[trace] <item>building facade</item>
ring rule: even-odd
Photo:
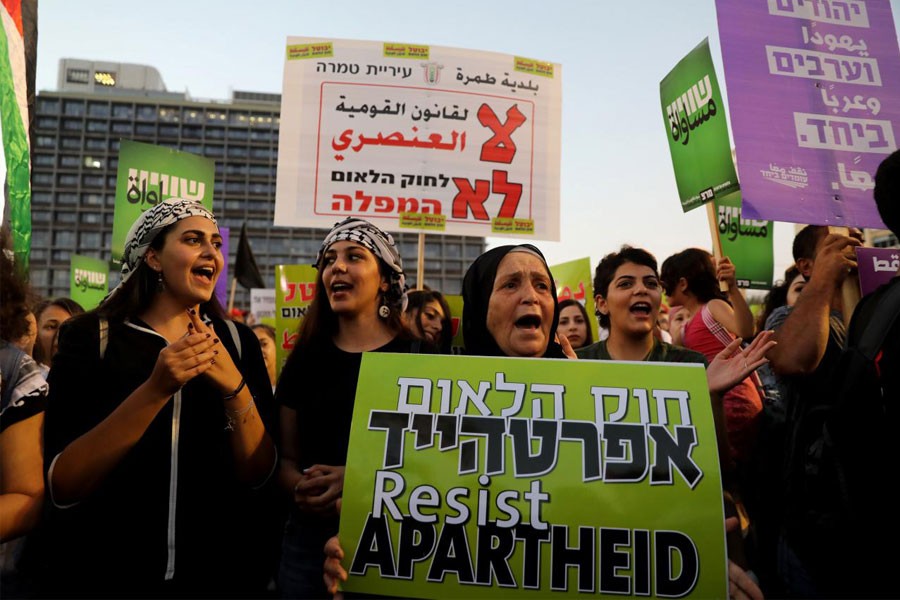
[[[274,287],[274,269],[277,264],[312,264],[325,231],[320,229],[273,227],[279,128],[280,94],[233,91],[230,101],[192,99],[186,94],[167,91],[158,72],[149,66],[65,59],[60,61],[59,90],[37,94],[32,139],[32,227],[31,282],[36,292],[46,297],[69,295],[70,255],[75,254],[110,260],[119,143],[122,138],[151,143],[212,158],[216,162],[213,208],[220,225],[232,229],[229,264],[232,269],[240,227],[245,221],[253,251],[267,287]],[[425,284],[444,293],[459,294],[464,270],[485,248],[484,238],[430,235],[425,244]],[[411,286],[416,284],[417,233],[395,234]],[[235,306],[249,309],[249,294],[238,286]],[[117,284],[117,269],[111,269],[110,286]]]

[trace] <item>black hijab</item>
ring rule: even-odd
[[[481,356],[506,356],[487,329],[487,317],[489,303],[498,268],[504,257],[513,250],[519,248],[529,251],[539,257],[543,263],[551,280],[551,291],[554,303],[554,315],[549,334],[549,344],[543,357],[554,358],[566,358],[561,347],[555,340],[555,336],[559,318],[555,283],[549,268],[543,255],[535,246],[528,244],[500,246],[487,251],[477,258],[466,272],[463,283],[463,331],[466,354]]]

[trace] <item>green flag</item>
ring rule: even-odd
[[[686,212],[718,197],[738,190],[739,186],[731,154],[726,118],[726,111],[717,80],[707,38],[678,63],[660,84],[662,111],[682,209]]]
[[[163,147],[126,140],[122,140],[120,145],[112,242],[112,261],[120,262],[124,249],[125,239],[130,228],[141,213],[170,197],[200,200],[208,210],[212,210],[212,204],[215,164],[211,159]]]

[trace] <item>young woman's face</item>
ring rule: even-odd
[[[787,306],[794,306],[797,301],[799,296],[806,284],[806,281],[802,274],[798,274],[792,281],[789,286],[787,294]]]
[[[570,305],[561,310],[558,328],[558,334],[567,337],[573,349],[579,348],[585,345],[587,338],[587,331],[588,325],[581,311],[577,306]]]
[[[49,305],[43,311],[38,320],[37,345],[40,346],[45,363],[50,365],[53,353],[53,341],[59,327],[72,316],[68,311],[61,307],[54,305]]]
[[[509,252],[499,264],[489,302],[487,316],[487,329],[506,356],[542,356],[548,347],[555,306],[551,289],[552,281],[543,262],[535,255],[524,252]]]
[[[269,335],[265,329],[261,328],[254,328],[253,330],[260,343],[261,350],[270,380],[273,385],[275,381],[276,365],[276,350],[275,341]]]
[[[388,286],[381,276],[377,259],[373,253],[363,246],[351,241],[338,241],[331,245],[326,251],[323,257],[322,274],[322,282],[331,307],[336,314],[347,316],[377,312],[380,302],[380,293],[386,291]]]
[[[669,332],[672,338],[672,342],[674,345],[683,346],[683,329],[687,319],[687,311],[680,307],[672,307],[670,310],[670,317]]]
[[[432,300],[426,304],[417,315],[418,322],[425,340],[434,345],[439,345],[443,331],[443,320],[445,317],[444,312],[439,302]]]
[[[146,260],[149,266],[155,270],[162,273],[164,286],[163,294],[168,294],[186,306],[190,306],[209,301],[213,294],[218,277],[222,270],[224,262],[221,251],[222,239],[217,226],[207,218],[200,216],[193,216],[178,221],[166,235],[163,246],[159,251],[149,249]]]
[[[610,316],[610,333],[632,337],[651,335],[657,320],[661,297],[660,283],[655,273],[650,267],[625,261],[616,271],[609,286],[606,297],[599,296],[598,309]]]

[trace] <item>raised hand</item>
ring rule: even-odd
[[[770,331],[764,331],[757,335],[753,342],[745,348],[741,349],[741,338],[736,338],[718,354],[709,365],[707,369],[708,384],[710,392],[721,393],[728,390],[769,360],[764,355],[778,343],[771,339],[775,332]]]
[[[174,394],[191,379],[206,372],[213,366],[213,362],[217,355],[216,346],[213,336],[202,333],[190,333],[169,345],[160,352],[150,377],[149,383],[155,388],[168,395]]]
[[[223,393],[228,394],[232,392],[240,385],[242,378],[241,373],[233,361],[228,351],[220,344],[215,332],[211,327],[204,323],[195,309],[190,309],[188,312],[192,331],[208,336],[216,346],[216,352],[210,366],[205,372],[205,376],[217,386]]]

